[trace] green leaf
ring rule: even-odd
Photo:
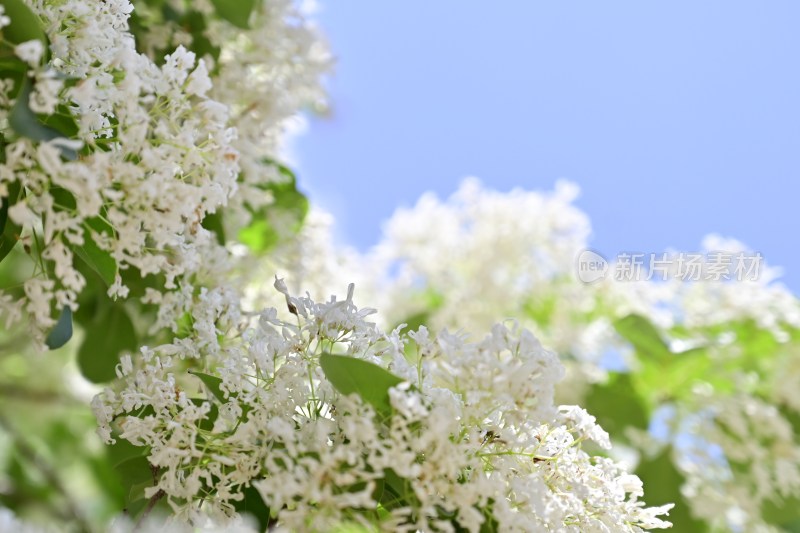
[[[218,15],[223,19],[240,28],[245,29],[249,29],[249,18],[256,4],[256,0],[211,0],[215,8]]]
[[[10,49],[4,51],[2,46],[0,46],[0,54],[6,53],[11,55],[4,57],[0,56],[0,78],[12,82],[7,86],[6,93],[6,98],[13,100],[17,98],[27,74],[29,68],[27,64],[13,54]],[[5,142],[2,142],[2,153],[0,156],[1,162],[5,163]]]
[[[638,390],[642,393],[648,395],[656,404],[692,396],[692,389],[695,383],[702,381],[708,382],[718,388],[717,381],[729,381],[725,379],[718,380],[711,370],[712,362],[707,350],[700,347],[671,355],[669,359],[663,359],[641,358],[642,368],[635,376]]]
[[[109,462],[113,465],[114,470],[121,474],[123,480],[127,482],[131,485],[146,480],[152,480],[152,472],[147,457],[149,451],[148,447],[134,445],[128,441],[116,435],[114,444],[106,447],[106,450]]]
[[[259,525],[259,531],[266,531],[275,523],[271,520],[270,509],[266,504],[258,491],[252,486],[248,486],[241,491],[244,497],[242,500],[234,501],[233,504],[237,512],[251,515],[256,519]]]
[[[607,383],[593,385],[585,398],[585,407],[590,414],[596,417],[599,424],[610,434],[618,438],[624,438],[624,428],[631,427],[646,430],[649,426],[649,417],[647,405],[634,387],[632,382],[631,375],[627,373],[610,373]]]
[[[75,210],[77,207],[77,202],[74,195],[70,191],[65,188],[60,186],[52,185],[48,191],[53,200],[55,208],[61,210]]]
[[[391,328],[393,330],[397,328],[401,324],[406,324],[402,331],[406,332],[409,331],[417,331],[420,327],[430,323],[431,311],[426,310],[411,315],[400,321]]]
[[[109,252],[98,247],[92,238],[91,234],[88,230],[84,232],[84,244],[79,246],[74,246],[74,251],[90,268],[96,272],[107,286],[111,286],[114,283],[118,269],[117,264]]]
[[[219,244],[224,246],[226,242],[224,227],[222,216],[223,215],[219,212],[207,214],[201,223],[202,227],[214,233]]]
[[[190,49],[195,53],[198,58],[202,58],[207,55],[211,56],[215,62],[218,60],[221,50],[210,41],[206,35],[205,31],[207,26],[205,17],[202,13],[195,11],[190,11],[181,19],[181,24],[192,37],[192,41]],[[215,64],[215,69],[219,67]]]
[[[260,188],[272,196],[273,202],[257,210],[250,209],[252,219],[250,224],[239,231],[238,240],[247,246],[255,253],[263,253],[271,249],[287,238],[295,234],[300,230],[309,210],[308,198],[297,189],[295,175],[285,166],[267,159],[264,164],[275,166],[284,179],[281,181],[268,183]]]
[[[73,331],[72,320],[72,311],[68,306],[64,306],[55,327],[51,330],[46,339],[45,343],[51,350],[59,348],[68,342],[72,336]]]
[[[397,322],[391,329],[394,330],[401,324],[406,324],[402,331],[416,331],[421,327],[430,323],[431,316],[444,305],[445,298],[433,289],[429,287],[420,293],[414,295],[415,307],[422,310],[408,316],[402,320]]]
[[[116,377],[115,368],[119,361],[120,354],[125,351],[134,352],[138,346],[137,336],[133,324],[124,307],[121,303],[113,303],[98,310],[95,318],[87,329],[82,343],[78,351],[78,365],[85,378],[95,383],[100,383],[110,381]]]
[[[366,402],[373,406],[378,414],[385,418],[391,417],[392,411],[389,396],[389,389],[403,382],[403,380],[379,366],[367,361],[348,356],[334,355],[325,353],[320,356],[320,364],[327,378],[336,389],[343,395],[357,394]]]
[[[779,501],[774,501],[766,500],[762,506],[762,516],[765,522],[779,526],[788,531],[797,531],[800,524],[800,498],[796,496],[792,496],[785,498],[781,498],[777,495],[772,495]]]
[[[116,435],[116,443],[106,447],[109,462],[112,464],[115,480],[119,485],[125,512],[131,517],[135,517],[146,505],[143,495],[144,488],[155,485],[154,472],[147,458],[150,448],[136,446]]]
[[[294,232],[298,231],[301,227],[303,222],[309,211],[309,202],[307,197],[297,189],[296,180],[293,176],[290,181],[269,185],[274,198],[274,203],[269,207],[283,212],[288,215],[291,221],[290,230]]]
[[[258,219],[251,222],[247,227],[243,228],[239,231],[238,240],[245,245],[252,251],[258,253],[262,253],[267,251],[274,247],[280,241],[280,237],[276,230],[265,219]]]
[[[783,349],[785,344],[778,342],[771,331],[758,325],[755,320],[747,320],[739,323],[727,324],[729,331],[734,331],[737,340],[730,346],[735,346],[738,351],[735,358],[728,358],[727,362],[731,370],[756,371],[762,376],[766,373],[770,374],[775,371],[769,367],[776,362],[776,351]]]
[[[29,68],[27,64],[18,57],[13,55],[7,56],[0,56],[0,78],[10,78],[16,80],[22,79],[23,75],[26,74]],[[11,97],[15,97],[16,95],[12,93]]]
[[[671,448],[667,447],[660,453],[651,459],[643,458],[635,472],[644,483],[644,499],[648,506],[657,506],[669,503],[674,503],[675,507],[669,511],[669,516],[665,519],[673,523],[672,531],[689,532],[705,532],[710,529],[706,523],[693,517],[690,513],[688,503],[681,494],[680,490],[685,481],[684,476],[675,467],[671,457]]]
[[[617,332],[625,339],[631,343],[641,357],[649,357],[663,359],[670,357],[671,352],[668,346],[652,323],[641,315],[632,314],[615,321],[614,326]]]
[[[3,39],[15,44],[26,42],[32,40],[40,40],[47,48],[47,40],[40,21],[23,0],[0,0],[0,3],[4,8],[5,15],[11,19],[11,24],[1,29]]]
[[[200,372],[189,370],[189,373],[199,378],[212,394],[222,403],[226,403],[227,401],[225,394],[221,389],[222,379],[216,376]]]
[[[79,128],[73,116],[70,108],[62,104],[58,105],[54,114],[43,117],[40,119],[43,124],[54,129],[60,133],[62,137],[69,138],[75,138],[79,132]]]
[[[30,80],[26,79],[23,84],[16,101],[9,114],[9,124],[14,131],[20,135],[36,141],[48,141],[66,136],[57,130],[45,125],[29,107],[29,100],[32,89],[32,85]],[[77,159],[77,153],[73,149],[61,147],[61,155],[67,159],[72,160]]]
[[[535,321],[538,326],[545,327],[549,325],[557,308],[559,300],[555,293],[537,294],[533,296],[525,303],[524,308],[525,315]]]
[[[21,194],[21,186],[19,182],[15,181],[8,186],[8,196],[3,198],[0,204],[0,262],[7,256],[17,243],[21,227],[8,219],[8,209],[17,202]]]
[[[407,479],[400,477],[392,468],[387,468],[383,470],[383,477],[376,486],[376,491],[372,496],[379,501],[381,506],[390,511],[400,507],[417,507],[420,503],[410,483]]]
[[[216,404],[213,403],[204,398],[190,398],[190,401],[195,405],[199,407],[208,403],[210,408],[205,418],[197,424],[199,429],[206,431],[212,431],[215,423],[219,415],[219,409]],[[245,407],[249,410],[251,408]]]

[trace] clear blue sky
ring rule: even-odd
[[[544,2],[428,1],[324,2],[317,16],[339,61],[330,85],[333,108],[329,119],[311,119],[310,129],[295,145],[302,187],[337,216],[341,238],[364,250],[379,239],[381,223],[400,205],[412,205],[424,190],[448,196],[466,175],[477,175],[485,184],[503,191],[517,186],[548,191],[559,177],[576,182],[584,191],[576,204],[589,214],[593,228],[592,246],[609,256],[621,251],[697,250],[704,235],[713,232],[737,238],[785,269],[784,281],[795,293],[800,292],[800,250],[798,246],[800,175],[800,1],[713,0]]]

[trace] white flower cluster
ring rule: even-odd
[[[243,31],[211,15],[214,8],[208,1],[195,3],[210,17],[204,36],[221,49],[220,58],[200,57],[177,42],[160,56],[141,54],[148,42],[136,42],[128,24],[134,8],[129,0],[114,0],[95,5],[75,0],[56,2],[34,0],[29,6],[42,23],[50,47],[35,39],[15,46],[14,53],[31,67],[22,80],[31,90],[16,90],[21,103],[6,96],[14,93],[14,80],[1,80],[0,121],[8,124],[17,108],[62,119],[47,124],[75,123],[50,140],[26,134],[6,136],[5,158],[0,165],[0,199],[15,193],[7,217],[20,228],[12,236],[30,256],[34,274],[24,281],[24,298],[0,293],[0,312],[10,325],[27,314],[37,338],[54,325],[59,311],[66,306],[76,310],[78,297],[87,284],[85,273],[76,266],[79,252],[105,267],[108,296],[125,298],[129,293],[124,274],[136,268],[135,276],[160,275],[160,290],[173,289],[200,269],[213,270],[218,278],[227,268],[226,254],[214,234],[200,225],[207,215],[226,209],[225,227],[232,235],[252,217],[251,211],[273,201],[263,186],[281,177],[271,162],[279,151],[284,121],[308,102],[321,102],[320,76],[331,62],[317,34],[288,1],[266,0],[253,7],[251,30]],[[181,32],[166,22],[150,26],[150,34]],[[147,4],[137,5],[146,14]]]
[[[54,112],[57,106],[74,117],[78,130],[68,146],[84,146],[77,158],[62,158],[63,138],[41,143],[24,136],[6,146],[6,161],[0,168],[0,185],[5,191],[15,181],[28,193],[9,208],[9,218],[21,226],[21,239],[37,246],[41,259],[53,263],[51,275],[46,268],[25,282],[26,301],[20,301],[40,329],[52,326],[51,305],[76,307],[76,298],[87,282],[74,266],[74,248],[83,246],[88,238],[111,256],[120,270],[136,266],[142,274],[163,273],[169,286],[191,266],[197,227],[206,213],[224,205],[236,188],[238,154],[231,144],[236,132],[228,127],[228,108],[192,88],[209,80],[205,68],[192,53],[180,48],[167,57],[162,68],[136,51],[133,38],[127,31],[127,18],[133,7],[126,1],[113,1],[91,6],[83,2],[35,2],[32,7],[42,21],[49,37],[51,59],[32,73],[37,79],[28,105],[47,100],[47,109],[36,103],[35,112]],[[110,295],[127,296],[117,271],[117,280],[109,290]],[[40,79],[56,80],[59,87],[54,89]],[[48,98],[41,92],[46,86]]]
[[[159,473],[158,483],[145,491],[146,498],[163,491],[179,517],[195,520],[198,507],[215,518],[230,516],[245,487],[256,486],[280,527],[290,531],[325,531],[345,522],[376,523],[384,531],[452,531],[455,526],[477,533],[483,523],[497,531],[636,531],[669,526],[658,517],[670,508],[643,508],[641,482],[608,459],[590,456],[580,446],[587,439],[607,448],[608,436],[583,409],[553,405],[554,386],[564,372],[556,356],[543,348],[531,333],[514,325],[496,325],[485,339],[474,343],[445,331],[433,338],[424,327],[405,336],[383,333],[366,318],[375,311],[354,306],[351,287],[346,299],[316,303],[308,297],[292,297],[281,280],[276,281],[293,319],[283,321],[274,307],[263,311],[247,326],[230,328],[219,354],[202,358],[179,343],[144,349],[136,359],[125,358],[118,369],[121,388],[109,388],[92,403],[105,439],[121,438],[149,449],[148,461]],[[368,368],[350,367],[341,376],[326,366],[326,357],[338,363],[357,362]],[[205,400],[191,397],[203,379]]]
[[[672,431],[678,441],[692,440],[725,456],[723,460],[704,450],[704,464],[675,460],[687,480],[685,489],[697,497],[687,498],[694,514],[722,527],[763,528],[762,505],[781,505],[781,498],[800,495],[800,472],[788,465],[800,455],[800,442],[790,423],[800,412],[800,370],[797,363],[800,304],[792,293],[774,281],[776,270],[764,265],[760,279],[726,283],[646,282],[619,282],[610,277],[592,284],[582,284],[576,273],[576,258],[588,247],[589,226],[587,217],[572,204],[578,189],[562,182],[549,194],[517,190],[505,193],[488,190],[471,178],[448,200],[425,194],[413,208],[399,210],[386,224],[382,241],[363,256],[331,246],[330,222],[310,223],[283,261],[296,282],[307,285],[312,278],[320,292],[345,279],[345,272],[360,282],[383,313],[375,319],[386,327],[418,317],[435,328],[456,327],[472,332],[485,330],[497,318],[513,316],[562,357],[568,373],[556,391],[559,402],[585,404],[587,392],[607,374],[608,352],[616,357],[612,364],[636,375],[642,363],[615,330],[614,322],[632,312],[641,315],[668,333],[673,327],[681,336],[665,340],[678,351],[694,348],[704,349],[708,371],[672,406],[679,414]],[[705,250],[747,251],[741,243],[710,235],[703,243]],[[746,430],[731,431],[730,420],[752,423]],[[658,397],[659,379],[653,384],[653,399]],[[746,345],[752,338],[760,339],[755,349]],[[645,439],[647,448],[659,445],[651,439]],[[731,385],[742,394],[732,396]]]
[[[215,49],[217,58],[208,53],[203,57],[209,70],[214,71],[213,86],[205,85],[211,97],[230,106],[230,125],[236,128],[238,135],[235,143],[239,156],[239,192],[231,200],[228,208],[246,223],[247,213],[239,208],[245,204],[253,208],[268,204],[270,200],[261,189],[266,175],[272,179],[279,179],[273,167],[264,164],[265,159],[274,158],[281,150],[287,121],[303,106],[324,110],[325,96],[321,83],[322,76],[330,70],[333,60],[318,31],[289,0],[256,0],[257,7],[250,16],[248,28],[237,27],[217,18],[208,17],[208,27],[199,35],[189,32],[181,20],[194,12],[210,15],[215,10],[210,2],[169,2],[174,19],[143,28],[139,45],[154,54],[163,49],[169,49],[200,39],[208,39],[208,46]]]

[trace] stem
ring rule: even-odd
[[[138,530],[142,525],[144,521],[148,516],[151,512],[160,499],[164,497],[166,493],[160,489],[150,498],[146,507],[143,511],[140,517],[137,521],[134,527],[134,531]]]

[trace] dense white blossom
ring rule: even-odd
[[[129,26],[133,5],[127,0],[104,2],[92,7],[81,1],[49,2],[34,0],[29,3],[42,22],[49,42],[48,61],[41,64],[44,53],[42,41],[36,39],[17,45],[14,52],[31,66],[28,74],[34,82],[31,93],[20,92],[32,111],[45,114],[70,112],[78,129],[74,138],[38,142],[21,135],[5,146],[6,158],[0,166],[0,193],[6,195],[14,182],[27,193],[9,208],[9,219],[20,226],[18,236],[35,266],[34,277],[24,284],[33,335],[41,341],[64,305],[74,309],[86,282],[72,250],[89,240],[112,258],[118,270],[108,295],[125,298],[130,291],[120,275],[135,267],[142,276],[163,275],[164,287],[171,290],[208,271],[214,278],[231,269],[227,252],[201,224],[206,215],[226,209],[225,229],[232,235],[252,218],[252,211],[274,200],[262,187],[280,177],[271,161],[279,156],[284,121],[308,103],[322,105],[321,76],[330,67],[330,58],[318,34],[289,1],[266,0],[255,5],[251,30],[244,31],[209,15],[208,39],[221,50],[219,59],[198,57],[178,42],[172,46],[152,47],[151,37],[166,29],[178,37],[182,30],[156,24],[136,42]],[[19,306],[1,297],[0,311],[9,322],[20,318]],[[0,115],[5,118],[16,103],[11,99],[0,104]],[[206,2],[192,6],[210,15],[213,7]],[[177,317],[162,313],[162,323],[173,323]],[[64,157],[64,149],[81,154],[77,157]]]
[[[800,371],[796,341],[800,320],[800,304],[792,293],[775,280],[780,272],[764,262],[757,279],[725,282],[619,281],[610,276],[591,284],[582,283],[576,273],[578,255],[590,246],[588,217],[573,205],[577,187],[561,182],[552,193],[513,190],[505,193],[489,190],[470,178],[447,200],[426,193],[413,208],[399,209],[385,225],[382,240],[364,255],[335,245],[331,220],[320,214],[302,232],[299,241],[276,262],[290,274],[289,285],[308,286],[323,294],[347,278],[356,279],[381,311],[374,319],[385,327],[420,318],[431,327],[482,331],[502,317],[516,317],[524,327],[531,329],[546,347],[559,353],[568,372],[555,391],[560,402],[586,405],[586,393],[607,378],[609,353],[613,354],[612,364],[637,375],[643,364],[614,328],[615,321],[632,313],[642,315],[663,331],[680,333],[665,339],[675,351],[702,348],[708,369],[682,398],[667,405],[677,413],[669,431],[676,443],[692,441],[674,461],[687,480],[684,487],[694,514],[722,528],[769,530],[762,518],[762,506],[800,495],[800,474],[794,466],[800,450],[800,440],[791,430],[791,419],[800,413]],[[702,242],[702,251],[749,252],[741,242],[712,235]],[[611,435],[614,440],[631,440],[646,454],[659,445],[646,435]],[[662,384],[657,378],[650,384],[655,402]],[[728,425],[733,419],[748,426],[732,433]],[[758,338],[758,352],[744,344]]]
[[[158,482],[144,492],[147,498],[162,490],[180,518],[199,519],[194,501],[203,497],[203,511],[218,520],[230,514],[244,487],[254,485],[268,506],[277,513],[278,524],[290,530],[328,530],[357,516],[355,509],[374,509],[383,501],[386,512],[377,525],[385,531],[449,530],[451,521],[473,532],[487,519],[495,520],[499,531],[529,531],[534,528],[570,531],[636,531],[668,525],[657,517],[668,509],[645,509],[639,500],[642,485],[612,461],[588,455],[580,444],[590,439],[607,448],[608,436],[585,411],[573,406],[560,408],[553,404],[555,383],[563,376],[563,366],[529,332],[512,323],[493,327],[490,334],[478,342],[444,331],[434,338],[423,328],[409,337],[381,332],[369,318],[375,311],[354,306],[352,285],[344,301],[332,297],[325,303],[291,295],[282,279],[274,284],[285,300],[283,313],[272,307],[238,325],[230,322],[219,350],[206,353],[199,330],[190,340],[149,348],[118,366],[121,385],[108,389],[92,403],[104,439],[121,438],[148,449],[148,460],[159,473]],[[387,369],[402,380],[387,391],[392,413],[389,418],[361,396],[340,394],[319,362],[327,353],[365,360]],[[401,506],[392,506],[381,496],[387,483],[407,484]],[[221,377],[218,386],[204,380],[205,400],[192,399],[201,382],[191,368]]]

